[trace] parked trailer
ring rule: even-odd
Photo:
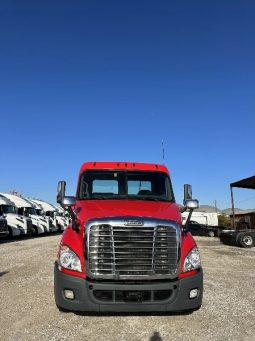
[[[209,213],[196,211],[192,213],[192,220],[196,221],[198,223],[203,225],[214,226],[218,226],[218,213]],[[182,220],[185,225],[185,223],[189,214],[188,212],[183,212],[182,215]]]
[[[255,244],[255,219],[249,219],[248,222],[245,218],[242,223],[237,221],[236,217],[234,201],[234,195],[233,188],[255,189],[255,176],[250,177],[230,184],[231,197],[232,205],[232,225],[230,229],[226,229],[222,231],[220,235],[220,239],[223,243],[227,244],[231,244],[242,247],[247,248],[252,248]]]

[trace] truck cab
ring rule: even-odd
[[[198,223],[197,221],[191,220],[188,227],[190,233],[194,236],[201,236],[214,237],[218,235],[218,230],[216,227],[210,226],[203,224]]]
[[[203,275],[198,248],[192,236],[182,224],[181,214],[175,200],[169,173],[164,165],[123,162],[90,162],[82,165],[79,175],[76,197],[65,196],[65,182],[59,182],[57,201],[71,213],[72,222],[63,233],[54,272],[54,288],[56,305],[61,310],[106,312],[113,311],[126,312],[151,311],[184,311],[197,309],[201,306],[203,291]],[[189,222],[193,209],[198,207],[198,201],[192,199],[190,186],[185,186],[185,197],[184,204],[190,211]]]
[[[55,232],[60,230],[60,226],[58,226],[57,221],[55,216],[56,212],[56,208],[52,205],[42,200],[37,199],[33,199],[32,202],[38,205],[41,209],[41,211],[47,220],[48,222],[48,232]]]
[[[69,224],[70,223],[68,214],[67,213],[63,208],[57,205],[54,205],[54,206],[56,209],[55,216],[58,226],[60,226],[61,231],[64,231],[65,229]]]
[[[32,206],[30,207],[25,209],[24,212],[25,215],[29,215],[31,217],[33,224],[33,225],[35,232],[36,235],[47,233],[50,231],[50,223],[48,217],[46,217],[42,209],[37,203],[33,202],[33,200],[29,199],[26,198],[25,200]]]
[[[16,208],[16,210],[19,216],[23,216],[29,223],[28,234],[40,234],[45,232],[46,220],[39,216],[38,217],[35,207],[30,201],[23,197],[17,195],[4,193],[3,195],[9,199],[15,204]],[[32,228],[31,226],[32,223]]]
[[[0,238],[3,237],[9,236],[7,235],[9,234],[8,229],[7,221],[3,214],[1,213],[0,213]]]
[[[32,222],[31,218],[24,216],[18,212],[18,208],[15,203],[10,199],[12,195],[4,193],[0,193],[0,208],[1,214],[3,214],[7,221],[8,229],[9,233],[9,237],[17,236],[21,235],[32,234],[33,232]]]

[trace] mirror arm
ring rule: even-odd
[[[191,218],[192,214],[194,210],[192,207],[189,212],[189,214],[186,221],[185,225],[183,227],[183,232],[186,233],[188,232],[188,228]]]
[[[77,232],[81,231],[80,230],[80,227],[78,222],[77,221],[77,217],[73,210],[72,211],[71,205],[69,208],[68,206],[68,211],[70,214],[72,221],[72,229]]]

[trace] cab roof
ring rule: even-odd
[[[9,199],[1,194],[0,195],[0,205],[6,205],[15,206],[15,204]]]
[[[23,207],[32,207],[31,203],[30,203],[25,199],[23,197],[19,197],[19,196],[7,193],[0,193],[0,194],[8,199],[14,203],[16,207],[20,208]]]
[[[100,162],[94,161],[96,162],[87,162],[82,165],[80,170],[80,174],[84,172],[86,170],[98,170],[102,169],[107,170],[123,170],[152,171],[156,171],[163,172],[167,174],[169,174],[169,172],[167,168],[163,165],[157,164],[144,163],[130,162]]]
[[[45,212],[49,211],[52,212],[56,211],[56,209],[53,205],[42,200],[36,199],[32,199],[32,203],[33,202],[42,207],[42,208]]]

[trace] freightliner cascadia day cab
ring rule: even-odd
[[[15,204],[16,210],[19,216],[26,220],[27,224],[29,225],[27,229],[27,234],[40,233],[44,233],[45,224],[45,220],[38,216],[33,205],[26,199],[21,196],[16,195],[7,193],[0,193]]]
[[[58,226],[60,226],[61,231],[64,231],[67,226],[68,226],[70,222],[68,213],[61,207],[58,205],[54,205],[55,209],[56,207],[55,217],[57,221]]]
[[[198,208],[198,201],[192,199],[191,185],[184,185],[184,206],[190,210],[190,216],[187,220],[187,225],[183,226],[180,212],[175,200],[168,170],[164,165],[122,162],[90,162],[82,165],[79,175],[76,197],[65,196],[66,182],[59,181],[57,202],[70,211],[72,222],[63,233],[54,272],[54,288],[56,305],[61,310],[111,312],[150,312],[162,311],[167,312],[196,310],[201,307],[203,291],[203,275],[198,248],[192,236],[187,229],[193,209]]]
[[[32,199],[27,198],[26,199],[32,206],[31,210],[30,208],[29,210],[30,216],[32,219],[33,224],[34,228],[34,234],[36,235],[40,234],[47,233],[50,231],[50,224],[48,219],[49,218],[45,216],[43,211],[41,207],[36,203],[31,200]]]
[[[9,194],[1,193],[0,194],[0,210],[1,214],[3,214],[7,221],[8,229],[9,233],[9,237],[15,237],[15,236],[31,234],[33,233],[32,221],[30,217],[25,217],[22,215],[18,213],[18,208],[14,202],[8,198]]]
[[[36,199],[32,199],[31,201],[40,206],[42,211],[46,218],[48,223],[48,232],[55,232],[59,230],[60,228],[57,224],[56,217],[55,219],[55,214],[56,210],[54,206],[42,200]]]

